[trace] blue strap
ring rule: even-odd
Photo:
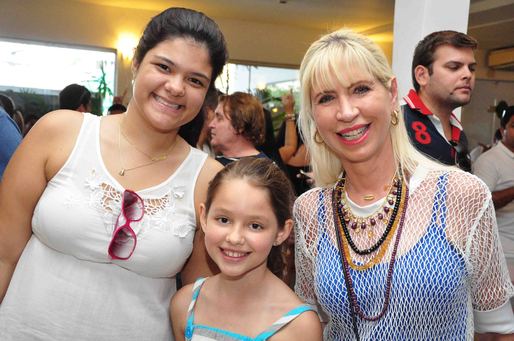
[[[263,341],[268,339],[287,325],[297,317],[303,313],[307,311],[314,311],[314,309],[307,305],[303,304],[299,306],[292,309],[275,322],[269,329],[259,335],[253,340],[258,341]]]
[[[323,205],[324,199],[324,197],[323,190],[320,190],[318,196],[318,203],[317,218],[317,222],[319,225],[322,221],[326,221],[324,217],[326,216],[326,209],[324,203]],[[317,231],[322,231],[322,236],[324,236],[327,234],[326,229],[324,226],[319,226]]]
[[[437,226],[437,217],[439,216],[442,227],[446,226],[446,218],[447,210],[446,199],[447,195],[446,191],[446,187],[448,180],[448,172],[439,176],[438,179],[434,196],[434,203],[432,208],[431,221],[430,226]]]
[[[194,308],[196,304],[199,293],[202,286],[206,279],[207,278],[198,278],[195,282],[192,288],[193,293],[192,296],[191,302],[188,309],[188,314],[185,332],[185,336],[186,340],[191,340],[191,339],[193,335],[194,325],[193,327],[194,321]]]
[[[195,328],[213,331],[213,332],[230,337],[234,340],[243,341],[265,341],[305,311],[315,311],[309,306],[304,304],[290,310],[279,319],[269,328],[254,338],[218,328],[204,325],[193,325],[193,318],[188,318],[188,321],[185,334],[187,340],[192,340],[193,332]],[[192,306],[195,302],[192,299]],[[199,292],[198,288],[195,292],[195,293]],[[203,282],[199,286],[200,287]]]

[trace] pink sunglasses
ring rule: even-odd
[[[125,190],[122,199],[122,207],[121,212],[117,219],[112,237],[108,249],[108,254],[112,259],[125,260],[131,257],[135,249],[137,242],[136,234],[130,225],[131,222],[136,222],[141,220],[144,214],[144,204],[142,198],[132,190]]]

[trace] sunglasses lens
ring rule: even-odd
[[[108,249],[109,255],[114,258],[119,259],[128,259],[132,254],[135,248],[136,244],[136,236],[132,229],[128,226],[117,229],[114,234]]]
[[[129,191],[125,191],[123,198],[123,206],[122,210],[127,220],[137,221],[141,219],[143,215],[144,211],[143,202],[141,198],[135,193]]]
[[[142,219],[144,212],[144,207],[143,200],[134,191],[127,190],[123,193],[122,204],[122,210],[116,222],[112,238],[108,248],[108,254],[114,259],[118,259],[125,260],[130,258],[136,247],[137,239],[135,232],[130,225],[132,222],[136,222]]]

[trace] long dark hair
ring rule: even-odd
[[[200,44],[204,44],[208,51],[212,69],[211,80],[208,90],[208,95],[216,91],[214,84],[216,79],[221,73],[228,59],[228,52],[223,34],[215,22],[204,14],[194,10],[183,8],[169,8],[152,18],[146,27],[139,41],[134,54],[134,63],[136,66],[140,65],[146,54],[157,45],[166,40],[176,38],[189,38]],[[195,146],[204,120],[203,115],[197,115],[194,119],[180,128],[179,133],[190,145]]]

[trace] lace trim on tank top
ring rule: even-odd
[[[175,208],[177,200],[181,200],[184,196],[185,190],[184,186],[169,186],[170,188],[164,195],[154,198],[143,198],[145,209],[145,219],[130,225],[138,236],[142,236],[151,229],[157,229],[164,232],[170,232],[173,228],[174,235],[183,238],[195,228],[189,225],[173,226],[175,224],[169,224],[171,217],[175,215]],[[103,177],[98,175],[94,168],[91,172],[90,177],[86,179],[85,185],[91,192],[89,198],[89,205],[102,213],[104,225],[108,234],[111,235],[121,206],[122,193],[114,187],[104,181]]]

